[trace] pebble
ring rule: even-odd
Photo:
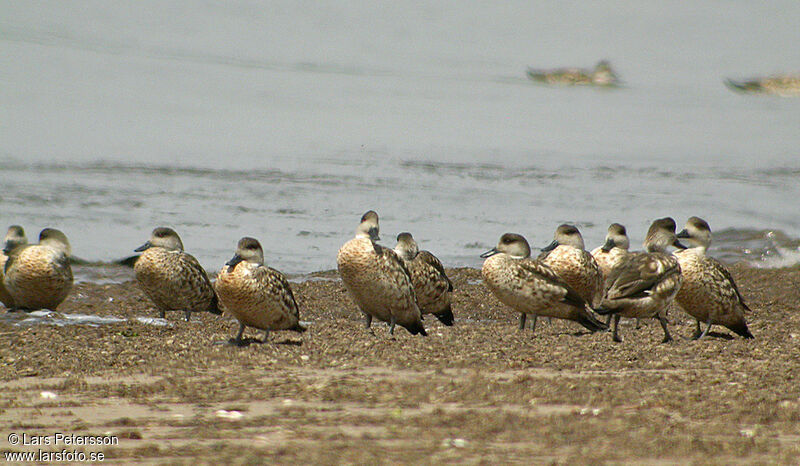
[[[233,410],[232,411],[222,410],[216,410],[215,415],[220,418],[232,420],[237,420],[243,417],[243,415],[241,412]]]
[[[465,448],[467,444],[466,440],[462,438],[447,438],[442,441],[442,447],[446,447]]]

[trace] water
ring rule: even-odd
[[[800,9],[797,2],[707,2],[691,5],[605,1],[585,3],[542,2],[464,3],[456,2],[140,2],[0,2],[0,213],[0,224],[20,223],[32,237],[45,225],[60,228],[70,237],[75,255],[91,261],[108,261],[130,255],[156,225],[173,226],[188,249],[212,272],[229,259],[241,235],[259,237],[270,265],[295,275],[334,268],[337,248],[351,237],[361,213],[371,208],[380,212],[383,244],[394,245],[394,235],[407,230],[450,266],[479,266],[479,255],[507,231],[523,233],[535,247],[548,244],[558,223],[576,222],[590,247],[601,244],[609,222],[625,223],[635,244],[640,244],[650,220],[670,214],[681,224],[692,214],[707,219],[715,232],[714,254],[730,261],[746,260],[770,267],[800,262],[800,221],[796,207],[800,191],[800,99],[742,95],[726,90],[721,80],[800,70]],[[627,86],[616,90],[545,87],[526,80],[525,67],[593,66],[601,58],[609,58]]]

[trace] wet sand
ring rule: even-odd
[[[53,432],[118,435],[119,445],[85,450],[102,451],[112,462],[359,463],[508,463],[797,464],[800,446],[800,267],[760,270],[737,264],[731,271],[754,312],[746,316],[755,340],[744,340],[719,326],[703,341],[682,340],[693,332],[694,323],[677,308],[669,312],[670,328],[677,341],[662,345],[659,323],[622,321],[623,344],[612,343],[610,332],[591,334],[567,321],[540,322],[535,335],[517,330],[517,317],[490,295],[475,269],[448,270],[456,288],[454,298],[455,326],[447,329],[431,316],[424,320],[430,336],[415,338],[399,327],[393,339],[384,324],[373,325],[375,336],[364,330],[362,320],[334,272],[314,274],[315,278],[293,285],[303,320],[312,322],[306,334],[274,332],[269,342],[240,348],[212,344],[232,337],[237,325],[229,316],[197,315],[187,324],[178,312],[168,313],[165,326],[135,320],[158,315],[135,284],[77,284],[59,311],[125,319],[97,326],[14,325],[25,316],[5,316],[0,322],[0,444],[8,451],[7,433],[47,434]],[[261,338],[261,332],[248,331],[245,336]]]

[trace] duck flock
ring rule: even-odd
[[[532,258],[530,245],[522,235],[507,232],[500,237],[497,246],[481,255],[485,260],[482,269],[483,282],[499,301],[519,315],[519,329],[526,329],[529,316],[532,333],[539,316],[573,321],[593,332],[607,331],[613,319],[612,340],[621,343],[618,325],[621,318],[657,319],[664,332],[663,342],[672,341],[665,313],[673,300],[697,322],[693,339],[703,338],[713,325],[721,325],[745,338],[753,338],[744,319],[749,309],[726,267],[706,254],[712,238],[708,222],[692,216],[677,235],[675,221],[670,217],[654,220],[647,233],[643,251],[629,251],[629,241],[625,227],[617,223],[610,225],[604,244],[589,253],[578,229],[572,225],[559,225],[552,241],[537,258]],[[185,251],[179,235],[172,228],[160,227],[153,230],[148,241],[135,250],[142,253],[133,265],[137,282],[164,318],[166,311],[183,311],[187,322],[193,312],[230,313],[239,321],[239,330],[229,344],[242,345],[245,327],[263,330],[265,342],[271,330],[305,331],[291,286],[282,273],[266,265],[260,241],[247,236],[239,240],[233,257],[225,263],[213,283],[197,260]],[[410,233],[399,233],[394,250],[379,244],[379,216],[374,210],[363,214],[353,237],[338,250],[337,263],[342,282],[363,316],[369,333],[373,319],[388,323],[390,335],[398,324],[412,334],[427,335],[422,319],[430,313],[448,327],[457,322],[452,307],[453,286],[441,262],[431,253],[420,249]],[[69,293],[73,283],[70,242],[61,231],[50,228],[42,230],[37,244],[28,244],[22,227],[16,225],[9,227],[0,261],[0,300],[10,310],[56,309]]]
[[[608,60],[600,60],[593,69],[586,69],[573,67],[567,68],[544,69],[528,68],[526,72],[527,77],[533,81],[541,84],[567,86],[594,86],[608,88],[618,87],[623,84],[618,75],[613,69]],[[781,74],[771,76],[759,77],[742,80],[736,80],[727,78],[723,81],[727,87],[735,92],[773,95],[785,97],[800,96],[800,74]]]

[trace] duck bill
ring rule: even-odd
[[[614,239],[608,238],[600,249],[604,252],[609,252],[615,245]]]
[[[148,241],[141,246],[135,249],[134,248],[134,252],[142,252],[148,249],[152,246],[150,242]]]
[[[371,227],[368,231],[369,236],[371,240],[371,241],[375,242],[380,240],[378,229],[379,228],[373,227]]]
[[[237,264],[243,261],[243,259],[240,255],[236,254],[232,257],[232,259],[228,261],[225,265],[228,266],[231,271],[234,270]]]
[[[559,245],[558,241],[555,240],[545,247],[541,249],[542,252],[546,252],[554,250],[555,248],[559,246]]]
[[[688,247],[684,245],[677,239],[671,244],[675,247],[675,248],[683,250],[686,249],[688,249]]]
[[[690,236],[689,232],[685,229],[684,229],[677,233],[677,238],[681,238],[685,239],[690,238]]]
[[[496,248],[492,248],[491,250],[485,252],[480,255],[481,258],[487,258],[497,254],[501,252]]]

